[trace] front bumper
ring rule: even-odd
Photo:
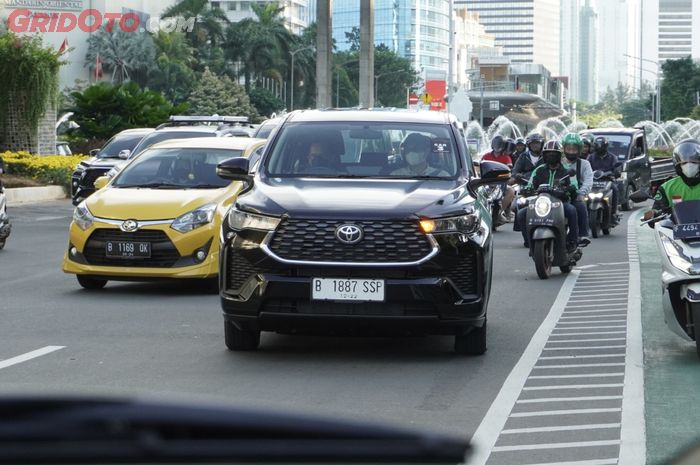
[[[276,260],[259,245],[264,242],[264,233],[244,231],[225,242],[220,251],[220,297],[225,319],[244,329],[285,332],[337,333],[463,334],[484,324],[490,286],[492,253],[490,239],[479,245],[471,241],[459,240],[457,235],[445,235],[435,236],[439,251],[429,260],[416,266],[386,266],[290,265]],[[383,279],[385,283],[385,302],[316,301],[311,299],[311,283],[313,278],[352,278]]]

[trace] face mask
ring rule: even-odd
[[[561,160],[561,158],[555,154],[550,155],[548,153],[547,155],[543,155],[544,159],[544,162],[548,165],[553,167],[554,166],[558,165]]]
[[[700,170],[700,164],[696,163],[686,163],[681,166],[682,173],[688,178],[693,178],[697,176]]]
[[[571,153],[565,152],[565,156],[568,161],[573,162],[577,159],[578,155],[578,153]]]
[[[426,161],[427,156],[425,153],[417,152],[409,152],[405,154],[406,161],[409,165],[414,166],[418,165]]]

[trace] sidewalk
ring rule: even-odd
[[[14,206],[24,204],[63,199],[68,198],[64,187],[60,186],[44,186],[42,187],[32,187],[10,188],[5,189],[8,206]]]
[[[661,288],[660,277],[661,267],[659,254],[654,239],[654,231],[646,226],[637,228],[640,260],[644,351],[647,452],[647,465],[661,465],[700,440],[700,361],[696,354],[694,344],[683,340],[670,331],[665,325],[661,301]]]

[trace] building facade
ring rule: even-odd
[[[697,21],[692,21],[700,19],[700,6],[697,1],[689,0],[658,0],[658,59],[662,62],[666,60],[683,58],[689,56],[699,57],[698,43],[700,39],[700,34],[697,29]]]
[[[608,88],[615,89],[618,83],[627,83],[627,55],[633,55],[629,53],[628,42],[628,23],[639,19],[637,18],[629,18],[627,0],[607,0],[596,2],[596,11],[598,20],[597,35],[597,42],[600,46],[597,54],[598,86],[599,92],[605,92]]]
[[[495,36],[486,32],[484,26],[480,23],[478,14],[469,12],[465,7],[457,7],[453,16],[455,24],[454,29],[455,33],[454,50],[453,83],[457,86],[466,86],[470,80],[468,70],[477,69],[480,57],[488,57],[502,55],[501,49],[495,46]]]
[[[560,62],[560,0],[515,0],[511,1],[489,0],[455,0],[455,6],[464,6],[471,12],[479,14],[480,22],[485,26],[486,32],[495,36],[495,45],[503,48],[503,55],[509,57],[513,63],[535,63],[542,64],[555,74],[559,74]]]
[[[281,0],[277,2],[283,10],[281,15],[284,19],[285,25],[289,30],[296,34],[300,34],[308,25],[315,21],[315,0]],[[251,6],[254,4],[264,4],[269,3],[269,0],[211,0],[212,6],[219,7],[224,11],[231,22],[237,22],[246,18],[255,17]]]
[[[580,77],[579,56],[579,28],[581,0],[561,0],[560,22],[561,26],[560,41],[560,74],[569,78],[570,91],[568,97],[572,99],[578,99],[576,85]]]
[[[585,102],[594,103],[598,101],[597,39],[597,12],[591,4],[590,0],[586,0],[580,12],[579,35],[579,63],[580,69],[577,90],[578,99]]]

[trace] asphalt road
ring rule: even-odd
[[[0,361],[47,346],[62,346],[66,348],[0,370],[0,394],[53,392],[148,395],[157,398],[214,401],[239,405],[348,418],[359,418],[464,436],[473,434],[551,307],[566,277],[557,273],[549,281],[539,281],[519,235],[506,226],[496,233],[495,271],[489,313],[488,353],[480,357],[462,357],[452,354],[452,337],[402,338],[353,338],[297,337],[265,333],[258,353],[233,353],[226,350],[223,340],[223,324],[217,296],[193,283],[111,283],[101,292],[82,291],[74,277],[60,272],[72,207],[66,201],[11,208],[14,231],[0,257]],[[627,261],[626,218],[611,236],[596,240],[586,251],[580,265]]]

